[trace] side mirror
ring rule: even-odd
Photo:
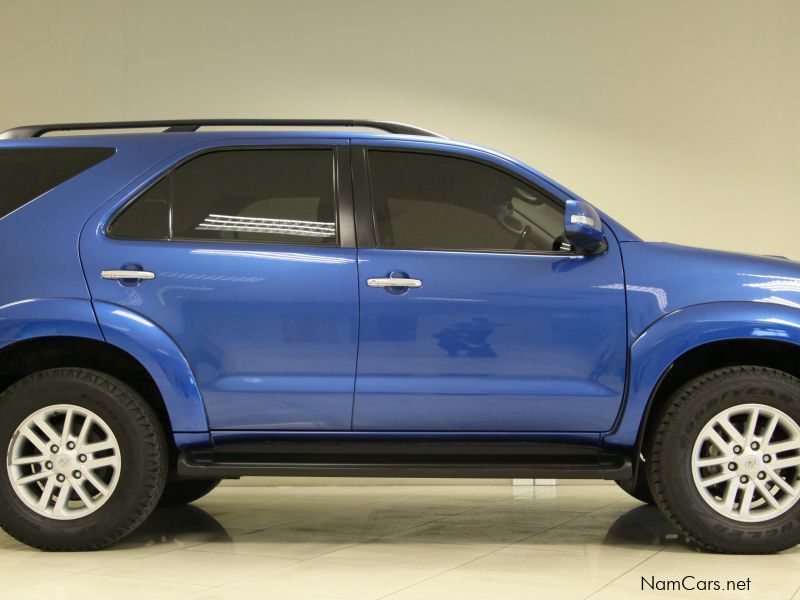
[[[565,228],[564,235],[572,245],[588,254],[595,253],[605,247],[605,238],[601,219],[595,209],[586,202],[578,200],[567,200],[565,214]]]

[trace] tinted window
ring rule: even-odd
[[[377,233],[380,246],[413,249],[454,249],[548,251],[553,250],[556,239],[563,234],[563,208],[536,189],[501,171],[470,160],[430,154],[384,151],[369,151],[369,163]]]
[[[110,148],[11,148],[0,150],[0,219],[23,205],[57,186],[65,181],[97,164],[114,154],[114,150]]]
[[[214,152],[200,156],[177,168],[173,176],[173,238],[178,239],[194,239],[307,244],[334,244],[336,240],[334,190],[334,162],[332,150],[244,150]]]
[[[164,177],[158,183],[151,187],[135,201],[127,207],[124,211],[112,224],[109,228],[109,234],[118,238],[149,240],[164,240],[169,238],[169,177]]]

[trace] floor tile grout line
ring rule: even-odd
[[[334,552],[377,540],[389,536],[377,536],[328,551],[321,554],[303,559],[299,559],[290,564],[272,569],[268,569],[240,578],[235,579],[221,584],[210,586],[210,589],[217,589],[252,578],[257,577],[268,572],[276,571],[295,566],[304,562],[321,558]],[[446,515],[430,521],[397,531],[390,535],[393,535],[428,525],[437,521],[468,512],[475,507],[470,507],[462,511],[450,515]],[[184,596],[178,598],[185,598],[190,597],[197,592],[193,592]],[[271,528],[267,527],[260,531],[265,531]],[[283,557],[273,557],[277,559]],[[487,553],[487,555],[491,554],[492,552]],[[417,494],[409,494],[412,496]],[[423,581],[430,579],[426,578]]]
[[[92,574],[96,571],[110,567],[117,566],[124,563],[157,556],[170,553],[181,549],[179,548],[172,548],[141,557],[125,559],[98,567],[91,568],[68,572],[64,572],[58,576],[51,579],[54,580],[81,575]],[[0,594],[7,592],[37,585],[42,582],[36,582],[29,584],[23,584],[23,586],[17,586],[3,590]],[[24,567],[17,565],[13,568],[27,570],[37,570],[37,568],[29,567]],[[142,579],[134,578],[126,578],[140,581]],[[186,584],[189,585],[198,585],[196,584]],[[168,583],[175,583],[173,582],[165,582]],[[105,576],[101,574],[99,576]]]
[[[636,564],[629,569],[619,575],[596,590],[583,600],[587,600],[598,593],[610,586],[635,569],[658,556],[665,550],[673,544],[668,544]]]
[[[561,523],[545,529],[530,536],[515,541],[500,547],[481,556],[473,558],[453,567],[444,570],[437,574],[414,583],[410,585],[391,592],[374,600],[382,600],[412,588],[420,584],[455,570],[478,560],[485,558],[530,538],[550,530],[554,529],[572,521],[601,510],[611,504],[606,504],[592,511],[578,515]]]
[[[14,586],[4,589],[0,594],[5,594],[8,592],[24,590],[26,588],[32,587],[41,583],[41,580],[33,583],[26,583],[19,586]],[[47,581],[55,581],[74,575],[76,575],[68,573],[63,574],[50,579]]]
[[[324,557],[341,550],[391,537],[444,520],[484,509],[508,502],[514,498],[502,497],[481,501],[478,505],[456,506],[461,510],[403,528],[384,535],[373,536],[302,559],[277,556],[273,558],[292,561],[289,564],[268,568],[249,575],[218,584],[207,585],[167,580],[158,580],[168,584],[197,586],[207,590],[219,588],[273,571],[279,570]],[[565,512],[578,513],[562,522],[510,543],[494,546],[485,553],[444,570],[413,584],[390,593],[391,595],[440,575],[481,559],[584,517],[594,514],[622,501],[614,500],[588,511],[563,511]],[[145,556],[120,560],[99,567],[58,574],[58,579],[79,575],[93,574],[104,569],[128,562],[147,559],[184,550],[197,552],[196,548],[210,542],[206,541],[198,541],[181,546],[153,552]],[[406,494],[392,495],[357,504],[337,512],[345,512],[354,508],[368,507],[386,501],[393,501],[416,496],[424,496],[429,493],[425,489]],[[303,515],[298,517],[249,531],[243,528],[237,536],[269,531],[271,529],[304,521]],[[138,578],[112,575],[102,575],[107,577],[143,581]],[[25,584],[21,586],[15,586],[7,591],[22,589],[37,584]],[[202,591],[195,590],[182,597],[194,595]],[[650,556],[639,564],[654,557]],[[268,556],[266,555],[246,555],[250,556]],[[232,553],[218,553],[228,555]]]
[[[213,585],[208,589],[217,589],[262,575],[269,572],[282,570],[312,560],[322,558],[334,552],[395,535],[432,524],[442,520],[467,513],[471,511],[509,500],[505,498],[487,503],[483,506],[470,506],[461,511],[396,531],[389,535],[372,537],[304,559],[289,559],[285,557],[273,557],[294,560],[291,564],[269,569],[231,580],[221,584]],[[394,594],[429,580],[437,576],[470,563],[479,558],[483,558],[501,550],[572,521],[601,510],[617,502],[616,500],[589,511],[583,512],[561,523],[545,529],[530,536],[522,538],[509,544],[496,547],[485,554],[425,578],[405,588],[393,591],[389,595]],[[256,530],[251,533],[268,531],[273,528],[301,521],[302,517],[292,521]],[[424,495],[425,491],[419,491],[404,497]],[[180,597],[184,598],[190,596],[196,592]],[[365,506],[372,503],[361,505]],[[380,596],[384,598],[389,596]]]

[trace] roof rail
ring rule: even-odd
[[[392,122],[352,119],[199,119],[195,120],[170,120],[132,121],[30,125],[12,128],[0,134],[0,139],[20,139],[40,137],[47,133],[59,131],[77,131],[144,128],[165,128],[163,132],[193,132],[203,126],[284,126],[361,127],[377,129],[394,134],[426,136],[442,138],[444,137],[433,132],[406,124]]]

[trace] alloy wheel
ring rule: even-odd
[[[84,517],[98,510],[111,496],[119,479],[121,468],[120,446],[108,424],[94,412],[76,405],[60,404],[40,409],[23,420],[14,433],[9,444],[7,456],[7,472],[14,491],[26,506],[38,514],[54,519],[66,520]]]
[[[703,427],[693,447],[691,465],[694,483],[702,498],[712,509],[730,519],[741,522],[761,522],[783,515],[800,500],[800,426],[784,412],[764,404],[744,404],[726,409],[716,415]]]

